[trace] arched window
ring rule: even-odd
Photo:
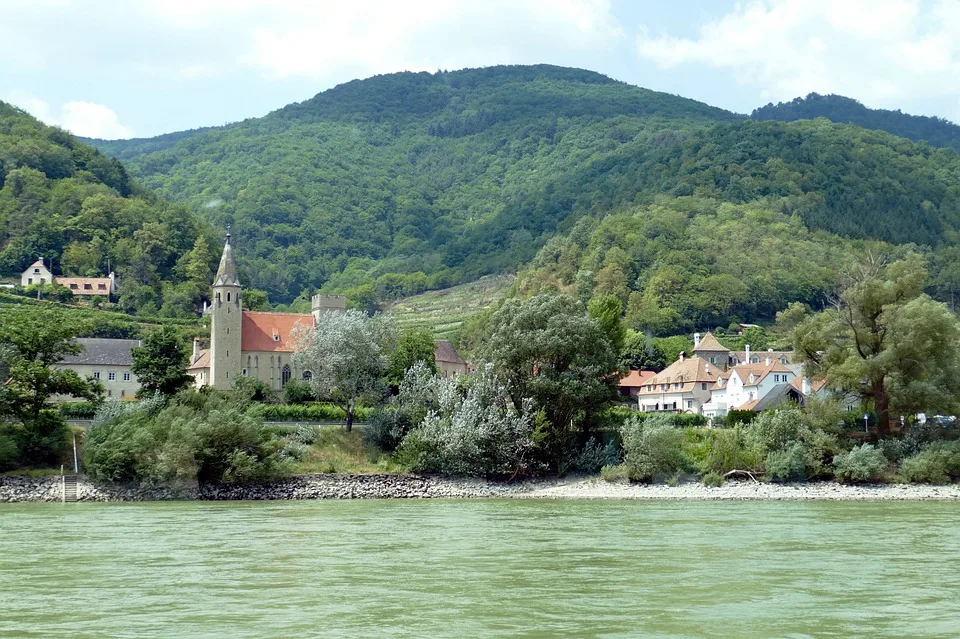
[[[247,368],[250,368],[251,366],[251,357],[252,356],[248,355],[247,362]]]
[[[312,372],[308,370],[307,370],[302,373],[302,377],[303,381],[308,381],[308,382],[312,380]]]
[[[231,301],[231,293],[229,292],[227,292],[226,297],[226,299],[228,302]]]
[[[289,364],[283,366],[281,376],[281,384],[284,385],[290,380],[291,376],[291,369]]]
[[[254,367],[257,368],[258,368],[258,355],[254,356]]]

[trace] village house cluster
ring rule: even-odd
[[[21,273],[21,286],[25,288],[29,286],[37,285],[54,284],[69,289],[74,295],[108,297],[117,293],[117,284],[115,275],[112,271],[107,277],[72,277],[54,276],[44,263],[44,259],[40,258]]]

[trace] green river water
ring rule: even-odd
[[[790,637],[960,637],[960,504],[942,503],[519,501],[503,500],[429,500],[202,503],[0,505],[0,637],[568,637]]]

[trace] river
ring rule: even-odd
[[[682,502],[460,500],[356,501],[0,505],[0,637],[436,637],[670,637],[765,638],[778,637],[960,637],[960,503]]]

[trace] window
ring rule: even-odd
[[[72,290],[78,290],[78,285],[75,283],[70,283],[69,288]]]
[[[35,274],[39,274],[40,273],[40,269],[38,268],[34,268],[34,272]]]
[[[92,290],[92,285],[88,283],[84,283],[83,285],[83,289],[86,290]]]
[[[33,278],[28,278],[28,285],[32,285],[33,281]]]
[[[283,366],[281,376],[281,384],[285,385],[289,381],[291,377],[291,369],[289,364]]]
[[[107,392],[107,397],[112,396],[112,391],[108,389]]]
[[[121,390],[120,394],[121,398],[125,397],[125,390]]]
[[[707,383],[702,383],[702,390],[707,390]]]
[[[280,336],[279,334],[275,334],[274,333],[273,338],[275,342],[279,342],[280,340]]]
[[[230,331],[229,327],[227,327],[226,330],[226,334],[229,335]]]
[[[302,377],[303,381],[311,381],[312,379],[312,372],[308,370],[307,370],[302,373]]]
[[[226,299],[228,302],[231,301],[231,293],[229,292],[227,292],[226,297]]]
[[[218,292],[216,294],[216,300],[218,303],[221,302],[221,294],[222,293]]]
[[[131,373],[127,372],[123,372],[123,382],[127,382],[131,381]]]
[[[241,373],[243,376],[247,376],[248,374],[248,369],[244,368],[243,368],[241,372]]]
[[[116,373],[114,372],[108,372],[108,381],[116,381]]]
[[[101,378],[101,374],[100,371],[94,371],[93,374],[93,378],[98,380]]]
[[[99,284],[98,285],[98,290],[106,290],[106,285],[101,283]]]
[[[710,363],[715,364],[716,364],[716,357],[710,357],[709,359]]]
[[[688,400],[687,403],[687,407],[688,409],[692,409],[693,408],[693,404],[692,400]]]

